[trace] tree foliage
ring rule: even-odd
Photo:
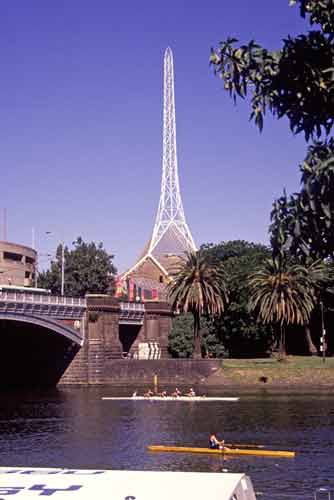
[[[84,297],[86,293],[113,293],[115,279],[116,269],[113,263],[113,255],[109,255],[103,247],[102,242],[97,245],[93,242],[89,243],[85,243],[80,236],[73,243],[73,249],[64,248],[64,254],[65,260],[64,273],[65,295],[76,297]],[[60,294],[61,288],[61,269],[62,249],[60,244],[56,251],[56,258],[51,263],[50,269],[39,274],[38,282],[40,286],[49,289],[55,294]]]
[[[309,258],[313,259],[328,258],[334,259],[334,141],[331,139],[323,143],[316,143],[310,146],[305,160],[300,167],[301,173],[301,190],[287,198],[285,191],[279,199],[274,202],[271,218],[271,240],[274,248],[283,244],[292,255],[303,261]]]
[[[233,356],[244,356],[265,355],[270,349],[273,342],[272,328],[265,325],[259,324],[256,319],[248,310],[248,301],[249,295],[248,278],[271,254],[270,249],[264,245],[240,240],[235,240],[215,244],[208,244],[202,245],[201,249],[221,261],[226,273],[226,281],[229,292],[229,302],[226,306],[224,316],[211,321],[208,326],[210,335],[211,347],[216,342],[216,352],[223,350]]]
[[[215,73],[220,76],[224,83],[224,88],[228,91],[235,101],[240,98],[247,101],[249,95],[251,108],[250,118],[261,131],[267,111],[277,118],[286,117],[293,133],[304,133],[306,140],[319,141],[310,146],[305,160],[301,166],[301,190],[288,197],[285,190],[282,196],[274,202],[271,218],[272,269],[267,268],[268,279],[271,272],[271,285],[278,284],[283,276],[289,277],[291,286],[297,286],[291,266],[309,266],[316,263],[318,259],[333,260],[334,252],[334,141],[329,137],[333,130],[334,114],[334,0],[290,0],[290,5],[299,7],[300,15],[308,21],[312,29],[303,35],[284,38],[278,51],[269,50],[252,40],[246,44],[239,44],[236,38],[229,37],[216,48],[211,50],[211,61]],[[314,295],[314,301],[327,294],[323,284]],[[304,323],[311,319],[301,313]],[[302,288],[305,276],[299,273]],[[309,293],[317,289],[310,287]],[[298,317],[295,309],[295,319]]]
[[[281,335],[281,352],[285,354],[285,327],[290,324],[301,325],[309,325],[311,314],[317,302],[317,290],[327,278],[327,270],[325,264],[321,261],[316,261],[307,266],[291,263],[287,259],[268,259],[262,267],[249,277],[250,294],[249,301],[249,309],[257,314],[259,320],[265,324],[273,324],[280,327]]]
[[[299,4],[300,9],[300,13],[303,18],[309,16],[310,24],[319,24],[324,32],[329,34],[333,32],[334,20],[334,4],[332,0],[290,0],[290,4],[291,6]]]
[[[190,314],[184,314],[176,316],[173,320],[173,323],[171,331],[169,335],[169,351],[173,357],[178,358],[188,358],[192,356],[194,349],[194,325],[193,316]]]
[[[249,92],[251,96],[251,110],[250,119],[262,130],[264,117],[268,109],[277,119],[286,116],[294,133],[304,132],[306,140],[329,133],[332,129],[334,117],[334,75],[333,12],[332,1],[305,1],[299,0],[301,16],[309,15],[311,24],[319,22],[321,28],[295,37],[288,37],[282,41],[282,47],[276,51],[267,50],[253,40],[247,44],[237,45],[238,39],[230,37],[220,43],[217,49],[211,49],[211,61],[215,72],[224,80],[224,87],[236,101],[237,97],[245,98]],[[298,3],[294,0],[291,4]]]
[[[168,291],[169,300],[174,309],[184,313],[191,312],[194,318],[194,336],[195,348],[194,353],[196,357],[201,357],[201,316],[205,315],[211,317],[222,315],[228,298],[224,271],[219,261],[201,251],[196,252],[189,252],[181,262],[177,270],[173,281],[169,284]]]

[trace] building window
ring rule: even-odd
[[[27,264],[33,264],[35,263],[35,259],[28,256],[26,256],[25,260]]]
[[[162,283],[163,283],[163,277],[161,274],[159,277],[159,282]]]
[[[10,260],[18,262],[22,262],[22,254],[18,254],[13,252],[6,252],[5,250],[4,255],[4,259],[6,260]]]
[[[25,278],[28,279],[30,278],[30,272],[29,271],[25,271]]]

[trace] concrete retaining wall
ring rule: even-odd
[[[63,377],[59,384],[64,385],[70,384],[97,385],[108,385],[119,386],[129,384],[152,384],[154,375],[157,375],[159,384],[198,384],[217,371],[222,366],[222,360],[215,360],[171,359],[149,360],[125,359],[105,359],[103,365],[99,365],[97,372],[95,376],[91,372],[88,379],[71,377]],[[91,367],[91,371],[94,371],[94,367]]]

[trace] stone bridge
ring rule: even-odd
[[[168,304],[156,302],[139,303],[121,302],[111,296],[99,295],[87,295],[85,299],[62,297],[32,293],[0,291],[0,332],[2,343],[0,369],[0,385],[10,386],[27,385],[31,386],[54,385],[58,383],[93,384],[107,383],[110,378],[110,364],[118,360],[138,359],[167,357],[167,347],[172,315]]]

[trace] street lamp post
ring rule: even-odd
[[[324,325],[324,312],[323,303],[324,302],[320,301],[321,315],[321,341],[322,359],[325,364],[326,354],[326,331]]]
[[[64,246],[64,242],[62,242],[61,245],[61,296],[64,296],[64,273],[65,263]]]
[[[64,296],[64,292],[65,274],[65,262],[64,245],[64,241],[62,241],[61,244],[61,296]],[[53,233],[51,231],[47,231],[46,234],[49,235]]]

